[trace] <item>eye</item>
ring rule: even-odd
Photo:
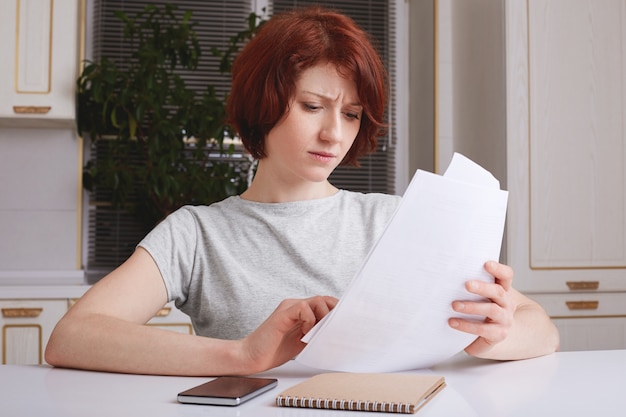
[[[360,113],[354,112],[346,112],[345,114],[348,119],[356,120],[360,120]]]
[[[318,110],[322,107],[311,103],[303,103],[302,105],[305,110],[313,112]]]

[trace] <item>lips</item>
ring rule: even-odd
[[[329,162],[335,159],[335,154],[326,152],[315,152],[313,151],[309,153],[317,160],[323,162]]]

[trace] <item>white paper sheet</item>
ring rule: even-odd
[[[494,280],[483,268],[486,260],[498,260],[503,234],[508,192],[500,190],[498,181],[486,170],[460,154],[455,154],[444,176],[418,170],[409,185],[396,212],[379,240],[333,311],[302,339],[308,344],[295,360],[308,366],[330,370],[356,372],[389,372],[429,367],[458,353],[474,340],[475,336],[452,329],[447,322],[451,316],[462,316],[451,309],[451,301],[477,299],[463,287],[468,279]]]

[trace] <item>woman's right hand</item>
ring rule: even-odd
[[[243,362],[250,365],[245,367],[255,373],[276,367],[295,357],[305,347],[305,343],[301,341],[302,337],[312,329],[314,325],[333,309],[339,300],[330,296],[317,296],[305,299],[287,299],[281,302],[271,315],[253,332],[242,340],[243,354]]]

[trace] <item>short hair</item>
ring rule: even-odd
[[[265,137],[287,111],[290,100],[294,97],[296,82],[303,71],[320,63],[334,64],[341,75],[354,80],[363,112],[360,128],[354,143],[340,164],[359,166],[358,158],[376,150],[378,136],[382,136],[386,127],[384,116],[387,99],[387,85],[388,79],[385,67],[368,34],[350,18],[333,10],[313,6],[276,14],[263,24],[257,33],[237,56],[232,65],[232,87],[227,102],[227,119],[241,139],[247,151],[257,160],[265,157]]]

